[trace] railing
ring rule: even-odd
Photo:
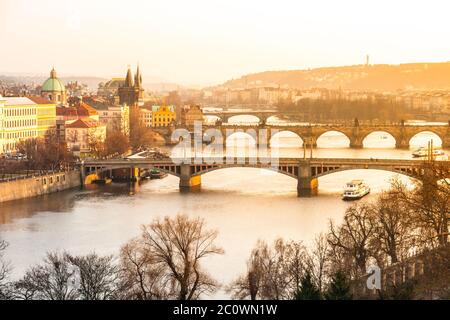
[[[45,176],[65,173],[76,170],[78,168],[75,166],[73,167],[67,168],[63,170],[55,171],[47,171],[31,170],[14,173],[0,173],[0,183],[10,182],[15,181],[29,179],[37,178]]]

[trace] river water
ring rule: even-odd
[[[117,254],[123,244],[140,233],[140,225],[151,223],[153,219],[182,213],[194,217],[203,217],[209,227],[219,231],[217,243],[224,248],[226,254],[205,260],[205,268],[220,282],[226,285],[245,270],[247,257],[258,239],[271,241],[278,237],[304,241],[307,246],[318,233],[326,231],[330,220],[340,222],[349,203],[341,201],[340,194],[346,181],[362,177],[371,187],[372,193],[361,201],[372,201],[380,191],[387,188],[390,180],[394,175],[388,172],[369,170],[354,170],[332,174],[319,179],[319,196],[311,198],[298,198],[296,192],[296,180],[275,172],[246,168],[234,168],[215,171],[202,176],[202,190],[198,193],[185,194],[178,191],[178,178],[170,176],[162,180],[147,181],[138,185],[114,184],[107,186],[90,186],[83,190],[73,190],[36,198],[0,204],[0,237],[10,243],[5,256],[14,268],[14,277],[20,276],[31,264],[39,262],[48,250],[66,250],[80,255],[94,251],[101,254]],[[394,150],[395,141],[384,133],[371,134],[366,140],[364,149],[356,150],[348,148],[348,139],[337,133],[329,133],[318,140],[318,148],[313,150],[313,157],[402,158],[411,159],[411,150]],[[286,134],[280,138],[280,157],[303,157],[303,150],[297,137]],[[436,146],[441,141],[430,133],[423,133],[413,139],[412,148],[426,144],[429,139],[433,139]],[[211,298],[228,298],[222,290]],[[235,139],[247,139],[239,135]]]

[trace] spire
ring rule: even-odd
[[[133,87],[133,79],[130,67],[128,67],[128,69],[125,82],[125,87]]]
[[[137,68],[137,69],[135,77],[135,86],[139,88],[142,87],[142,77],[140,73],[140,68],[138,63]]]
[[[50,73],[50,78],[54,79],[58,76],[56,76],[56,72],[54,68],[55,67],[53,67]]]

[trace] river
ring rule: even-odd
[[[327,230],[330,219],[340,222],[345,210],[350,204],[341,200],[340,193],[345,182],[355,178],[363,178],[371,187],[372,193],[361,201],[371,201],[384,189],[388,187],[389,181],[394,175],[388,172],[369,170],[355,170],[332,174],[319,179],[319,196],[311,198],[297,198],[296,180],[278,173],[263,170],[246,168],[231,168],[212,172],[202,176],[202,190],[198,193],[185,194],[178,191],[178,178],[170,176],[162,180],[146,181],[138,185],[116,183],[106,186],[90,186],[83,190],[73,190],[36,198],[0,204],[0,237],[10,243],[5,255],[14,268],[13,275],[18,278],[31,265],[40,261],[48,250],[66,250],[80,255],[94,251],[100,254],[117,254],[123,244],[140,233],[140,225],[151,223],[153,219],[182,213],[194,217],[204,217],[208,227],[219,230],[217,243],[224,248],[226,254],[205,260],[205,267],[217,280],[225,285],[245,271],[247,257],[259,238],[271,242],[278,237],[304,241],[308,246],[316,235]],[[318,140],[318,148],[313,150],[313,157],[402,158],[411,159],[411,150],[398,150],[394,148],[395,141],[383,133],[376,133],[366,139],[364,149],[350,149],[346,138],[337,133],[329,133]],[[297,138],[287,134],[280,138],[280,156],[303,157],[303,151]],[[413,148],[426,143],[433,135],[424,132],[412,140]],[[228,298],[222,290],[211,298]],[[435,136],[435,144],[440,145]]]

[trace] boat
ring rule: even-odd
[[[412,153],[412,156],[415,157],[425,157],[429,155],[428,149],[423,147],[420,147]],[[440,156],[445,155],[444,151],[441,149],[433,149],[432,154],[434,156]]]
[[[166,177],[167,177],[168,174],[157,169],[152,169],[150,172],[150,179],[162,179]]]
[[[112,183],[112,179],[110,178],[106,178],[102,179],[97,179],[92,182],[92,183],[96,184],[100,184],[102,185],[104,184],[108,184]]]
[[[370,188],[362,181],[364,180],[353,180],[349,182],[348,182],[344,188],[344,191],[342,195],[343,200],[355,200],[360,199],[370,193]]]

